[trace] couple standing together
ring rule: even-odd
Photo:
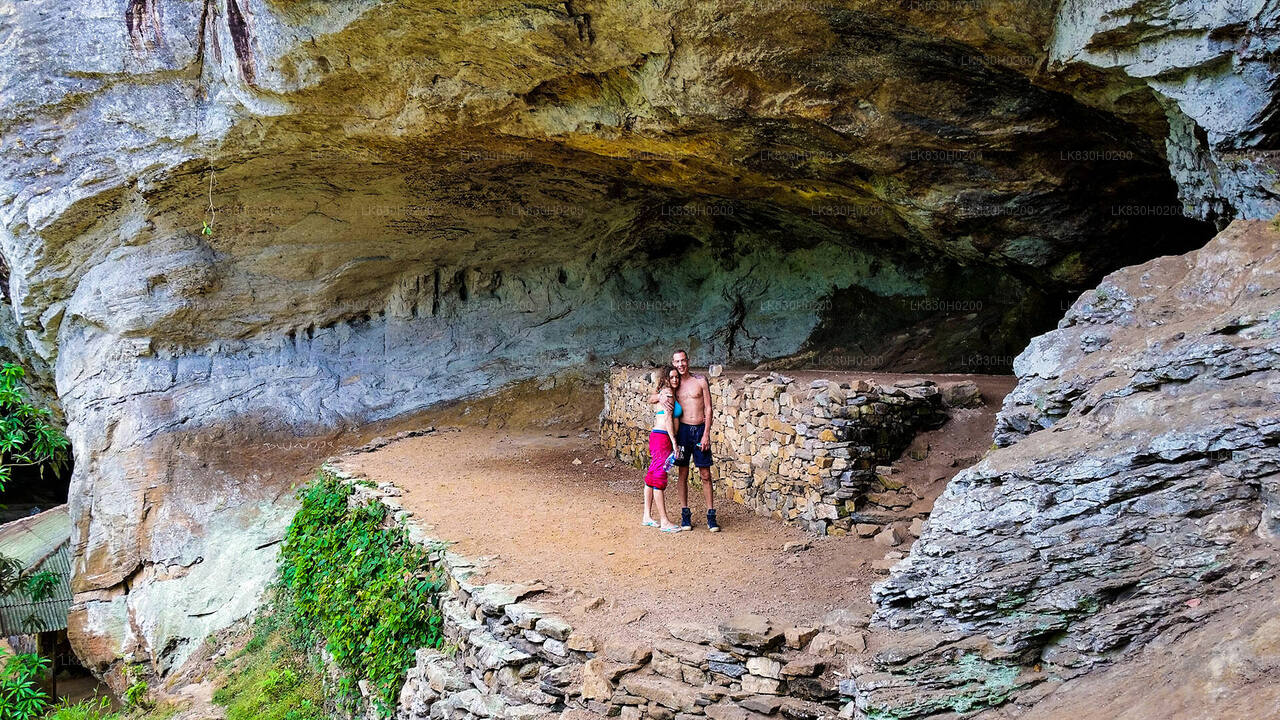
[[[688,480],[690,459],[698,469],[707,507],[707,524],[709,532],[719,532],[716,514],[710,468],[712,457],[710,447],[712,408],[708,383],[705,378],[690,374],[688,357],[686,351],[678,350],[673,355],[671,364],[657,371],[656,386],[648,399],[653,411],[653,424],[649,439],[651,463],[645,477],[643,524],[667,532],[692,530],[691,510],[688,506]],[[673,524],[667,517],[663,492],[667,485],[667,472],[674,464],[678,469],[678,491],[682,507],[680,525]]]

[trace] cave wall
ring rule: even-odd
[[[778,360],[863,369],[997,371],[1061,312],[1063,302],[1114,268],[1203,243],[1208,226],[1173,213],[1115,208],[1167,208],[1189,191],[1170,175],[1166,138],[1186,130],[1150,86],[1078,57],[1048,72],[1052,3],[964,3],[945,15],[929,5],[573,2],[548,6],[486,3],[131,0],[127,3],[37,0],[0,12],[0,167],[0,240],[14,325],[6,344],[25,354],[65,415],[77,458],[70,499],[76,523],[76,646],[101,667],[124,655],[169,669],[207,632],[245,613],[268,575],[297,469],[320,458],[342,430],[566,367],[649,359],[686,344],[697,362]]]
[[[1179,185],[1179,195],[1189,214],[1214,221],[1222,228],[1232,219],[1270,219],[1280,213],[1280,188],[1277,183],[1280,119],[1277,92],[1278,67],[1274,57],[1280,45],[1280,31],[1275,4],[1260,0],[1180,1],[1158,4],[1111,0],[1066,0],[1057,12],[1049,45],[1049,63],[1054,70],[1083,66],[1118,73],[1150,88],[1166,111],[1169,127],[1166,143],[1170,172]]]
[[[994,672],[1008,671],[999,699],[1026,687],[1061,680],[1123,657],[1163,631],[1197,621],[1196,607],[1217,594],[1247,593],[1276,576],[1280,467],[1280,317],[1273,297],[1280,291],[1280,231],[1271,223],[1237,221],[1202,249],[1117,271],[1074,303],[1057,329],[1035,338],[1016,362],[1019,384],[1006,398],[994,432],[998,448],[951,480],[910,552],[873,591],[876,624],[908,633],[907,650],[857,680],[862,708],[954,707],[977,678],[962,666],[979,658]]]

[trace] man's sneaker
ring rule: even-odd
[[[692,531],[691,514],[690,508],[684,506],[681,510],[681,520],[680,524],[682,529],[688,531]]]
[[[709,532],[715,533],[720,531],[720,527],[717,522],[716,517],[716,511],[712,509],[707,511],[707,521]]]

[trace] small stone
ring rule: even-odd
[[[870,538],[875,536],[880,530],[881,526],[873,524],[861,523],[854,524],[854,530],[857,535],[862,538]]]
[[[582,460],[578,458],[576,458],[572,461],[572,465],[573,465],[577,466],[582,465]]]
[[[899,532],[895,526],[891,525],[885,527],[880,533],[875,536],[874,541],[878,544],[887,547],[895,547],[901,544],[902,538]]]
[[[568,653],[565,644],[561,641],[553,639],[547,639],[543,644],[543,650],[557,657],[566,657]]]
[[[581,652],[595,652],[597,648],[596,640],[592,637],[576,631],[570,634],[565,644],[568,649]]]
[[[588,599],[584,602],[575,607],[575,611],[581,614],[584,614],[590,611],[598,609],[604,605],[604,598],[596,596]]]
[[[696,689],[677,681],[654,674],[633,674],[622,677],[621,684],[628,692],[645,698],[656,704],[675,710],[692,711],[697,708],[698,693]]]
[[[803,649],[818,633],[818,629],[810,627],[793,627],[784,631],[784,637],[787,646],[796,649]]]
[[[810,644],[808,650],[813,655],[821,657],[831,657],[837,654],[856,653],[865,651],[866,647],[865,636],[861,633],[836,633],[824,632],[818,634]]]
[[[682,641],[706,645],[714,644],[720,639],[720,635],[715,629],[708,626],[692,623],[678,623],[670,623],[666,628],[672,637]]]
[[[572,626],[562,619],[554,616],[545,616],[538,619],[535,625],[534,629],[538,632],[550,638],[561,641],[565,640],[573,630]]]
[[[782,664],[775,660],[765,657],[754,657],[747,660],[746,665],[748,672],[758,676],[774,679],[780,679]]]
[[[609,700],[613,693],[614,687],[608,675],[605,661],[599,658],[593,658],[586,661],[582,667],[582,683],[580,693],[584,699],[605,701]]]
[[[733,678],[739,678],[746,674],[746,670],[745,666],[739,663],[733,662],[708,661],[708,669],[712,672],[718,673]]]
[[[817,657],[808,655],[804,655],[793,659],[781,668],[781,675],[786,676],[812,677],[821,674],[825,666],[825,661]]]
[[[783,698],[773,695],[754,695],[738,702],[739,706],[749,710],[767,715],[773,714],[780,708],[783,702]]]
[[[973,381],[943,382],[939,387],[940,394],[944,406],[951,408],[975,407],[982,404],[982,397],[978,386]]]
[[[924,520],[920,518],[914,518],[910,524],[908,530],[911,536],[918,538],[921,536],[924,530]]]
[[[618,640],[610,640],[605,643],[603,653],[604,657],[615,662],[627,664],[639,665],[649,661],[652,655],[652,649],[646,645]]]
[[[708,369],[708,375],[713,378],[721,376],[723,373],[724,369],[723,365],[719,364],[711,364]]]
[[[792,553],[810,549],[812,546],[811,542],[807,541],[792,541],[785,544],[783,548],[784,552]]]
[[[726,642],[733,645],[757,649],[765,649],[774,647],[782,641],[783,637],[782,633],[774,629],[769,619],[757,615],[746,614],[736,616],[722,623],[719,628]]]
[[[635,706],[627,706],[622,708],[620,715],[620,720],[641,720],[642,712],[640,708]]]
[[[756,676],[751,674],[748,674],[741,677],[742,691],[759,694],[778,694],[781,692],[782,684],[780,680]]]
[[[647,710],[648,715],[651,720],[673,720],[675,713],[671,710],[660,705],[650,704]]]

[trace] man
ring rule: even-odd
[[[705,378],[690,374],[688,356],[684,350],[677,350],[672,356],[672,365],[680,373],[681,382],[676,395],[682,409],[676,436],[681,457],[674,463],[678,468],[678,487],[681,504],[681,527],[685,530],[692,530],[691,514],[688,501],[688,480],[690,459],[699,471],[707,509],[707,524],[710,532],[719,532],[720,528],[717,522],[710,468],[712,461],[710,446],[712,418],[712,407],[708,382]],[[654,394],[648,399],[652,403],[661,403],[668,413],[673,411],[673,402]]]

